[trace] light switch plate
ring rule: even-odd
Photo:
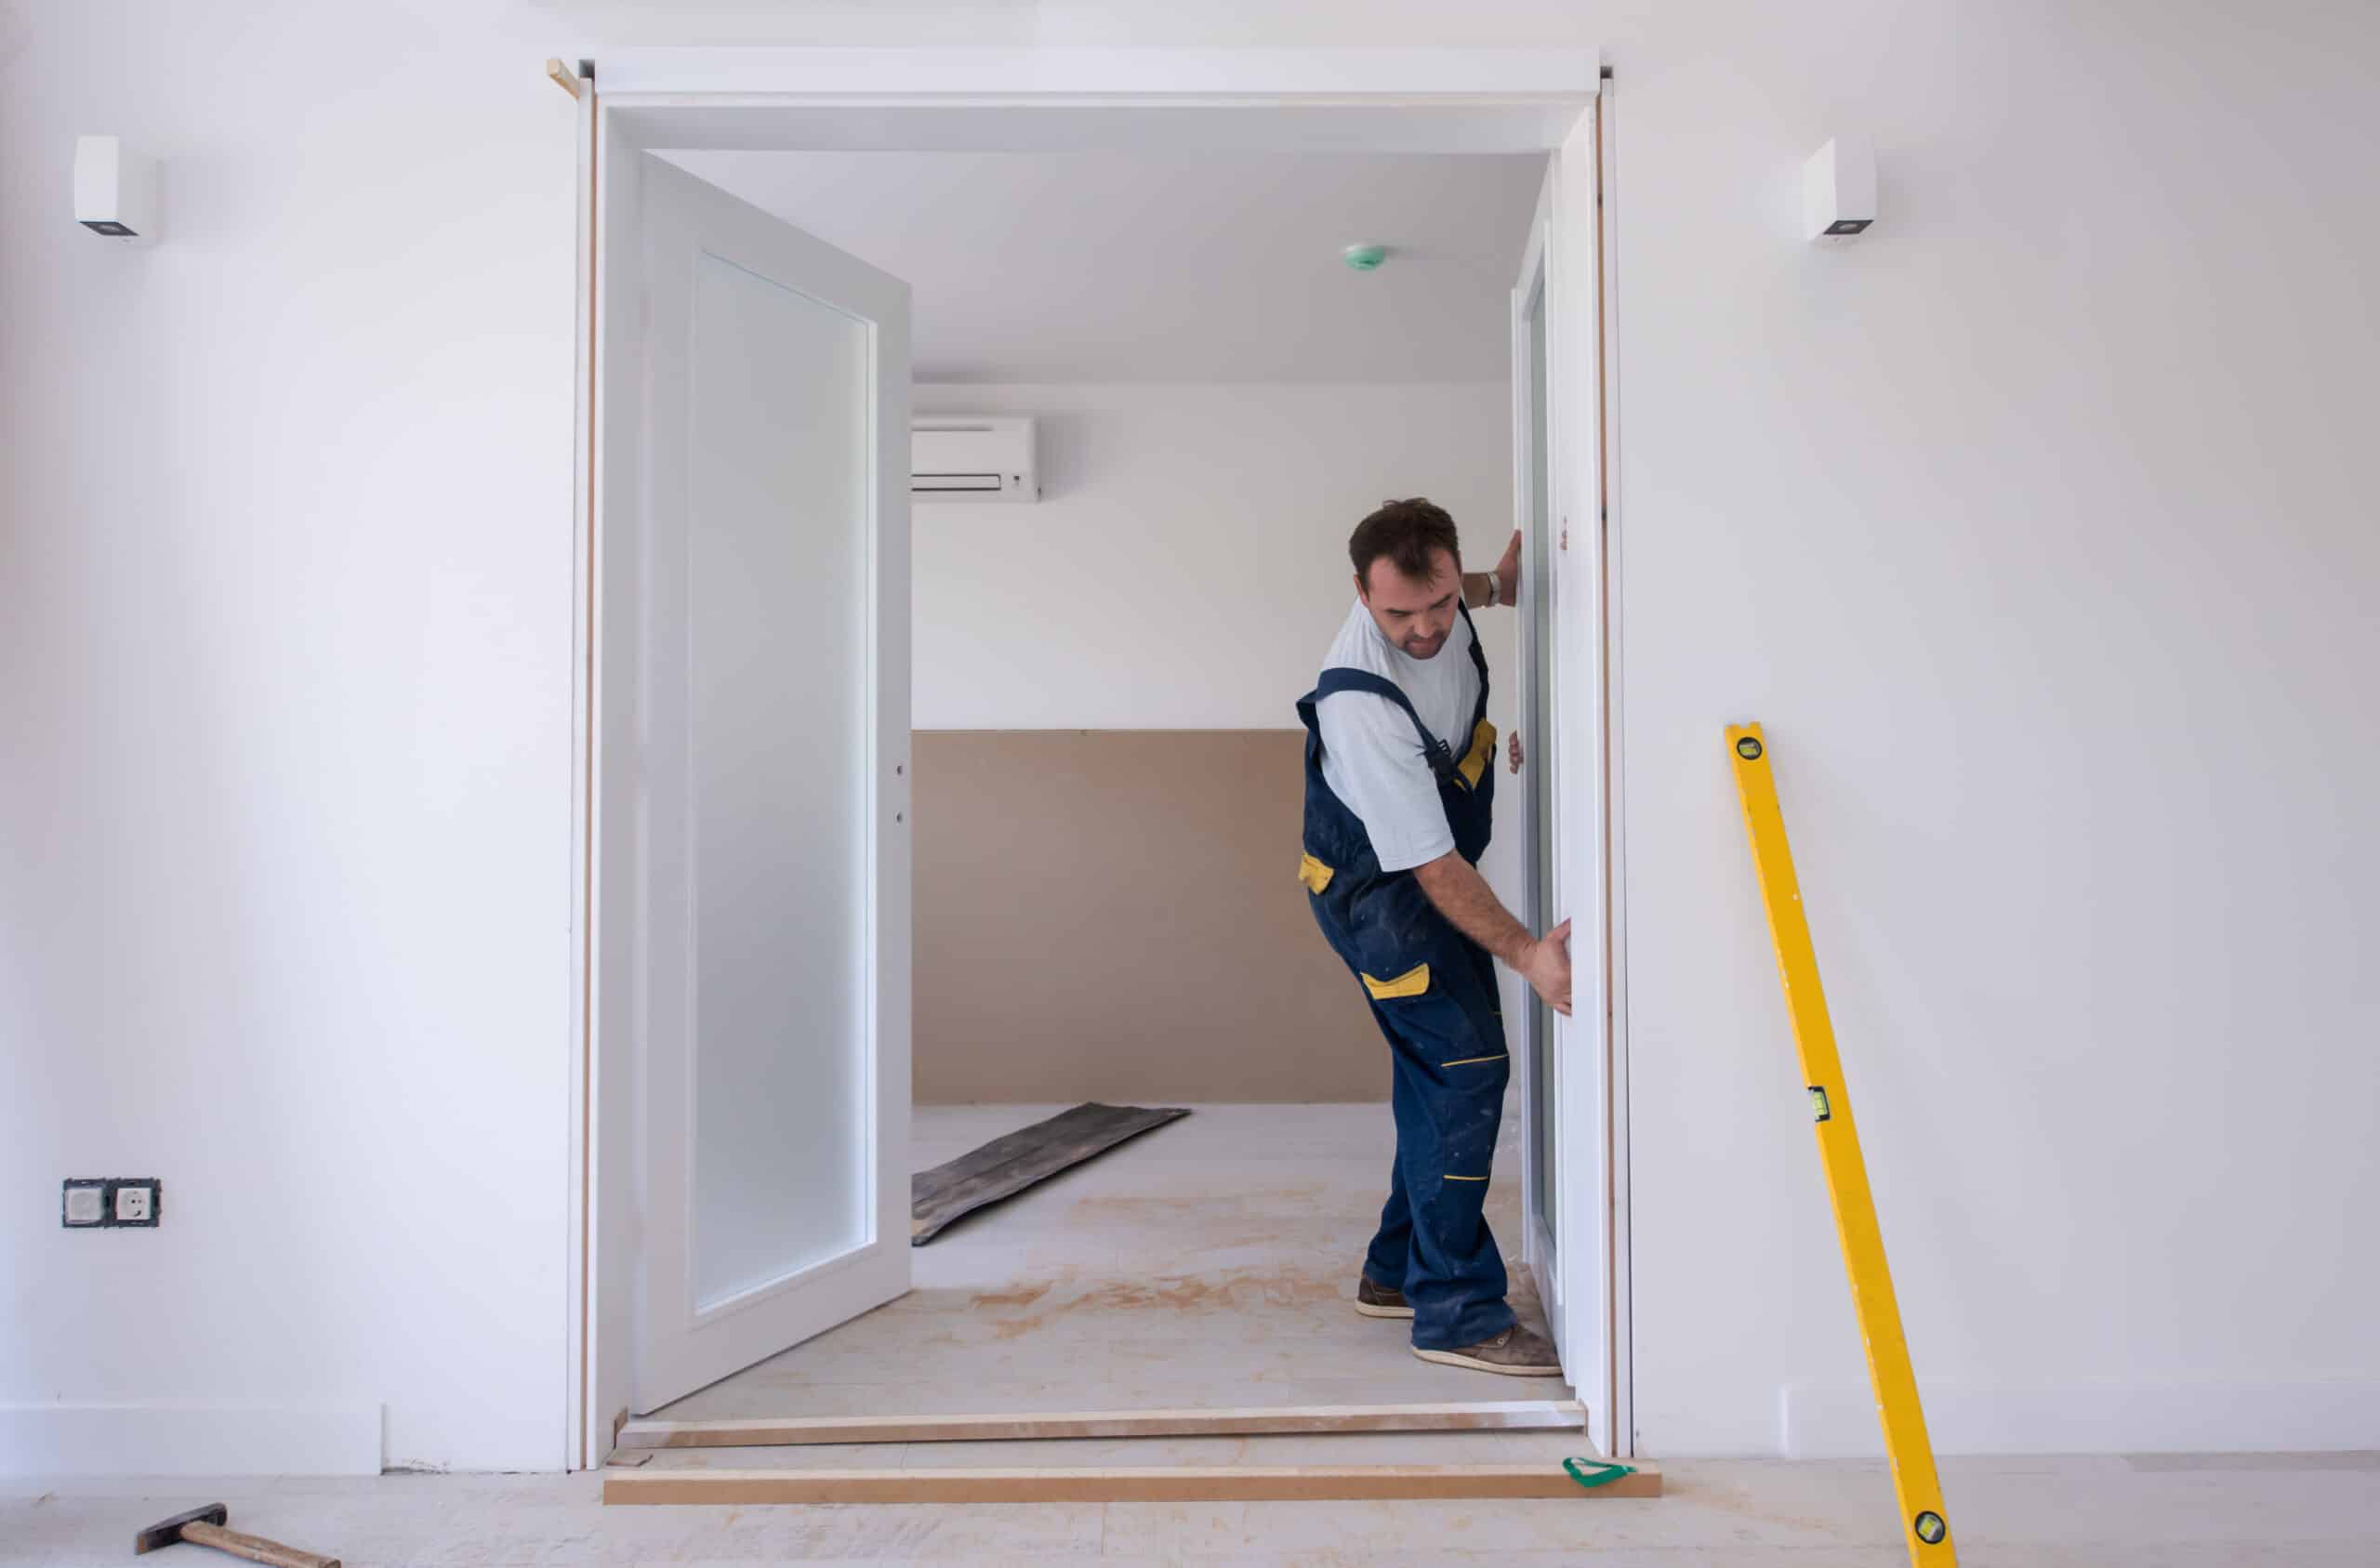
[[[124,1179],[67,1179],[63,1185],[61,1223],[68,1228],[156,1228],[162,1214],[162,1181],[154,1178]]]
[[[68,1227],[94,1227],[103,1225],[108,1216],[109,1208],[104,1183],[93,1181],[79,1181],[69,1179],[64,1186],[62,1223]]]

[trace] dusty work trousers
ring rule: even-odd
[[[1510,1074],[1492,956],[1439,917],[1426,955],[1428,985],[1413,995],[1366,998],[1391,1048],[1394,1069],[1392,1107],[1398,1140],[1388,1196],[1364,1270],[1375,1283],[1400,1289],[1413,1309],[1412,1344],[1439,1351],[1475,1344],[1513,1325],[1506,1268],[1483,1214]]]

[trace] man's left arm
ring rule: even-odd
[[[1470,608],[1514,604],[1517,599],[1522,535],[1516,529],[1493,572],[1463,574],[1464,602]]]

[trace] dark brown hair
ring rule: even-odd
[[[1349,554],[1358,577],[1368,592],[1368,567],[1373,561],[1386,557],[1399,573],[1421,583],[1432,577],[1435,553],[1446,550],[1460,570],[1459,543],[1455,522],[1445,509],[1421,497],[1388,501],[1360,522],[1350,538]]]

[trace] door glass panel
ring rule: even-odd
[[[1528,916],[1531,930],[1541,935],[1554,922],[1554,790],[1555,743],[1553,718],[1556,710],[1550,689],[1553,677],[1549,529],[1546,346],[1543,274],[1540,270],[1527,307],[1530,424],[1527,437],[1529,510],[1525,572],[1530,587],[1525,640],[1529,670],[1529,710],[1522,722],[1527,767],[1535,776],[1527,794],[1533,805],[1528,841],[1533,863]],[[1527,992],[1532,1048],[1530,1125],[1534,1200],[1550,1237],[1554,1234],[1559,1184],[1554,1176],[1554,1115],[1557,1057],[1554,1048],[1554,1015],[1532,989]]]
[[[872,1228],[865,956],[868,860],[868,560],[873,391],[867,323],[707,254],[696,265],[689,358],[688,647],[693,868],[694,1276],[698,1311],[868,1244]]]

